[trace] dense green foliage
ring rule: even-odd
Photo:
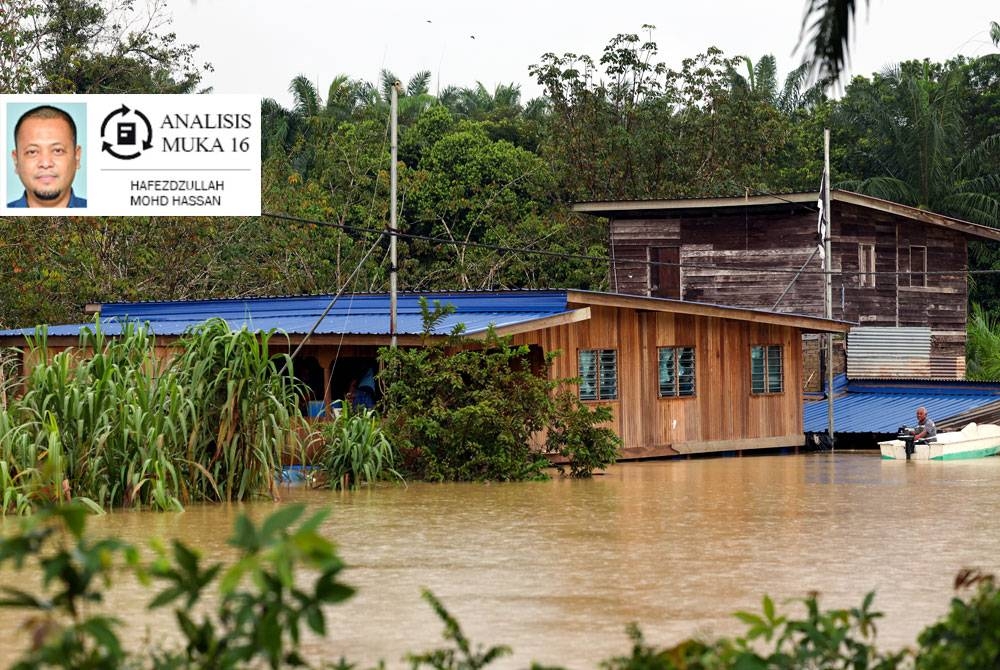
[[[6,0],[0,18],[0,93],[193,93],[209,67],[195,63],[196,45],[178,43],[176,34],[168,30],[170,20],[163,3],[138,3],[134,0]]]
[[[51,507],[23,522],[21,528],[0,538],[0,568],[30,566],[42,575],[43,585],[37,592],[28,585],[4,586],[0,603],[10,617],[23,613],[30,646],[11,664],[14,669],[59,668],[69,669],[143,667],[152,669],[282,667],[355,668],[348,659],[309,659],[299,648],[303,634],[329,635],[325,607],[345,602],[355,591],[341,580],[345,566],[331,541],[322,532],[325,510],[305,518],[301,504],[281,508],[258,525],[240,515],[228,543],[237,553],[230,564],[204,562],[199,550],[175,539],[169,548],[154,539],[152,560],[144,559],[138,547],[116,539],[91,539],[85,531],[87,511],[79,506]],[[869,593],[859,607],[823,610],[815,593],[801,600],[804,614],[783,613],[765,595],[760,613],[736,612],[746,631],[732,638],[690,638],[668,648],[647,644],[637,624],[628,627],[633,646],[627,654],[602,661],[604,670],[985,670],[996,668],[1000,658],[1000,592],[992,576],[965,570],[956,577],[956,594],[946,615],[919,633],[916,648],[885,653],[877,648],[876,622],[884,615],[872,609],[874,594]],[[128,652],[122,642],[123,621],[100,610],[106,594],[123,574],[136,576],[142,584],[156,589],[147,605],[150,610],[170,608],[177,626],[176,636],[162,629],[147,647]],[[446,646],[406,656],[414,669],[479,670],[512,653],[506,645],[481,646],[469,639],[441,601],[425,590],[424,597],[444,624]]]
[[[832,128],[834,183],[991,226],[1000,218],[1000,95],[1000,53],[936,63],[909,62],[870,77],[855,77],[837,100],[826,98],[827,80],[810,79],[806,66],[779,78],[773,57],[727,56],[717,49],[685,59],[677,70],[662,64],[651,27],[645,33],[612,37],[601,56],[543,54],[529,72],[544,89],[545,97],[522,103],[518,85],[449,87],[432,96],[427,72],[416,73],[401,89],[399,158],[400,288],[407,289],[542,287],[604,288],[606,280],[606,231],[601,221],[569,213],[568,200],[690,197],[815,189],[820,179],[823,126]],[[115,300],[199,298],[227,294],[289,294],[347,290],[383,290],[389,281],[384,237],[389,192],[388,91],[396,76],[386,71],[378,84],[338,76],[324,96],[303,76],[291,82],[294,104],[288,109],[271,99],[263,102],[263,209],[284,218],[169,220],[153,226],[149,219],[56,219],[45,225],[12,218],[0,221],[0,264],[14,280],[0,284],[0,327],[78,320],[84,303]],[[109,39],[80,47],[72,64],[55,47],[34,52],[37,60],[25,61],[36,83],[52,68],[65,74],[58,90],[191,90],[202,70],[192,66],[193,49],[156,30],[111,41],[113,15],[85,4],[70,17],[68,4],[21,0],[11,6],[38,26],[74,26]],[[972,298],[992,311],[1000,289],[992,274],[975,276]],[[25,21],[4,23],[10,51],[38,42]],[[165,57],[138,64],[139,74],[123,74],[114,64],[133,58],[143,44]],[[974,269],[999,269],[1000,257],[992,247],[976,245],[971,258]],[[92,85],[90,74],[103,63],[108,80]],[[2,83],[2,91],[24,90],[14,81]],[[365,256],[372,243],[384,251]]]
[[[1000,379],[1000,319],[996,316],[989,313],[977,304],[973,304],[969,317],[968,328],[968,337],[966,345],[966,362],[967,378],[972,380],[993,381]]]
[[[126,326],[121,337],[106,338],[98,327],[84,330],[79,347],[48,357],[44,335],[33,345],[28,357],[37,361],[25,380],[24,394],[11,394],[0,406],[0,513],[27,513],[51,501],[81,500],[94,507],[149,507],[162,510],[179,509],[189,501],[236,501],[274,494],[274,479],[282,454],[296,453],[300,447],[299,391],[292,380],[288,356],[269,356],[267,346],[272,334],[230,330],[225,322],[215,319],[196,328],[180,340],[180,354],[166,362],[158,359],[153,336],[141,327]]]
[[[607,277],[607,232],[602,221],[569,212],[568,200],[692,197],[815,189],[821,172],[823,127],[832,129],[834,183],[995,227],[1000,216],[1000,53],[936,63],[912,62],[850,82],[839,99],[827,98],[852,3],[810,2],[805,32],[830,76],[817,77],[806,65],[780,78],[773,56],[728,56],[714,48],[682,60],[676,70],[661,63],[653,28],[612,37],[600,56],[544,53],[528,72],[544,89],[544,98],[522,102],[518,85],[447,87],[432,95],[429,72],[418,72],[400,85],[399,202],[401,289],[542,287],[605,288]],[[291,81],[292,106],[263,101],[263,207],[269,214],[258,219],[109,219],[55,219],[47,223],[10,218],[0,221],[0,266],[12,280],[0,284],[0,328],[79,320],[85,303],[119,300],[197,298],[224,295],[312,293],[339,290],[384,290],[389,282],[384,228],[389,216],[389,90],[400,77],[385,71],[378,83],[337,76],[323,93],[304,76]],[[92,91],[170,92],[195,90],[206,70],[194,62],[196,50],[166,30],[161,5],[153,6],[155,20],[124,22],[137,11],[131,0],[73,3],[50,0],[14,0],[0,23],[0,92]],[[993,312],[1000,284],[991,274],[975,276],[972,299]],[[1000,255],[990,246],[973,247],[972,267],[1000,271]]]
[[[71,505],[49,509],[27,521],[19,534],[0,541],[0,566],[21,566],[27,561],[37,561],[48,585],[56,590],[47,597],[22,589],[4,588],[3,607],[24,609],[32,614],[24,624],[31,634],[32,645],[12,667],[21,670],[40,668],[121,668],[125,667],[231,669],[253,667],[290,667],[304,665],[298,649],[303,631],[325,636],[327,628],[323,606],[343,602],[355,591],[338,580],[344,565],[331,542],[318,531],[326,512],[303,519],[303,506],[285,506],[257,526],[241,515],[228,542],[239,553],[234,563],[203,565],[199,551],[175,540],[170,549],[154,542],[155,559],[142,564],[137,548],[117,540],[90,540],[84,532],[86,510]],[[143,662],[125,651],[117,633],[123,622],[111,615],[85,615],[84,604],[100,603],[112,577],[120,574],[124,563],[143,583],[163,585],[148,604],[149,609],[171,608],[184,646],[175,649],[162,647],[160,634]],[[296,570],[309,570],[314,580],[308,589],[295,584]],[[214,610],[193,607],[210,597]]]
[[[447,341],[431,341],[419,348],[382,349],[379,354],[383,367],[385,426],[391,441],[403,456],[402,468],[417,478],[434,481],[518,480],[544,478],[549,461],[532,443],[532,436],[551,426],[558,432],[550,446],[577,460],[572,473],[580,477],[614,462],[619,442],[612,432],[597,425],[610,419],[608,414],[583,408],[575,397],[557,402],[556,392],[561,382],[547,378],[552,355],[533,358],[528,346],[516,346],[490,329],[481,341],[462,337],[458,328]],[[425,300],[421,300],[426,338],[453,308],[435,303],[432,309]]]

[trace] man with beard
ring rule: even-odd
[[[12,156],[15,171],[25,188],[22,197],[7,204],[7,208],[82,208],[87,206],[86,199],[76,196],[72,189],[72,184],[82,156],[82,149],[77,143],[77,129],[74,120],[67,112],[52,106],[43,105],[25,112],[16,123],[14,132],[15,146]]]

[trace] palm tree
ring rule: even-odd
[[[804,64],[791,71],[786,77],[782,88],[778,90],[777,64],[773,55],[765,55],[760,58],[756,65],[747,56],[739,56],[733,59],[746,65],[746,77],[732,65],[728,66],[730,92],[735,96],[747,96],[771,105],[783,113],[788,114],[813,107],[826,99],[825,91],[826,87],[825,81],[809,85],[809,64]]]
[[[964,146],[961,103],[963,98],[964,69],[951,68],[936,76],[930,64],[926,62],[919,66],[889,68],[876,78],[877,86],[867,91],[868,101],[854,117],[845,119],[846,123],[868,125],[882,142],[875,151],[875,163],[882,167],[882,174],[842,184],[847,188],[878,197],[993,226],[1000,224],[1000,173],[983,173],[983,167],[991,164],[983,158],[1000,148],[1000,134],[994,134],[971,148]],[[886,100],[886,91],[895,92],[895,99]]]
[[[854,17],[858,4],[858,0],[807,0],[806,7],[800,34],[800,45],[806,40],[805,59],[818,81],[835,81],[839,79],[844,69],[848,55],[849,39],[852,33]],[[870,0],[864,0],[866,7]]]
[[[439,97],[439,101],[447,107],[456,117],[480,120],[491,118],[510,118],[518,116],[523,110],[520,100],[520,86],[514,83],[497,85],[492,93],[478,80],[475,87],[448,87]]]
[[[746,95],[767,102],[775,103],[777,96],[777,68],[776,61],[773,55],[763,55],[755,66],[748,56],[738,56],[733,60],[743,63],[746,67],[746,76],[741,75],[733,65],[728,65],[728,72],[730,79],[730,91],[736,95]]]

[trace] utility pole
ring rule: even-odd
[[[824,190],[823,194],[825,223],[823,240],[825,256],[824,263],[825,290],[824,295],[825,318],[832,321],[832,260],[831,245],[832,223],[830,205],[830,129],[824,129]],[[826,333],[826,376],[828,419],[828,435],[831,452],[834,448],[834,409],[833,386],[833,333]]]
[[[394,350],[397,346],[397,201],[397,162],[398,144],[397,140],[398,130],[398,91],[401,85],[399,81],[395,81],[390,91],[391,135],[390,200],[390,303],[390,321],[389,328],[391,341],[390,345]]]

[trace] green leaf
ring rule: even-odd
[[[261,527],[260,536],[262,544],[273,540],[273,537],[281,531],[286,531],[291,528],[303,513],[305,508],[301,503],[283,506],[266,518]]]

